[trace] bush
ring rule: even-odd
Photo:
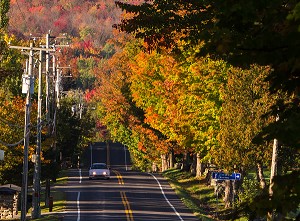
[[[237,206],[243,205],[243,204],[247,203],[252,202],[255,197],[261,193],[261,190],[259,184],[256,180],[250,179],[246,177],[243,180],[243,182],[239,191],[238,192],[238,197]]]

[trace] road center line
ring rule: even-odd
[[[79,178],[80,176],[79,183],[83,182],[82,181],[82,176],[81,169],[79,169]]]
[[[181,221],[184,221],[173,205],[172,205],[166,196],[162,187],[160,183],[156,177],[152,174],[151,173],[147,173],[149,174],[156,180],[160,188],[161,192],[163,195],[165,199],[170,206]]]
[[[134,221],[132,211],[130,207],[130,205],[125,192],[122,191],[120,192],[123,204],[125,209],[125,213],[127,218],[127,221]]]
[[[80,192],[78,192],[77,199],[77,213],[78,213],[77,217],[77,221],[80,221]],[[81,169],[79,169],[79,183],[83,182],[82,181],[82,176]]]
[[[124,185],[124,181],[121,174],[117,171],[115,170],[111,170],[116,174],[118,181],[118,182],[120,185]]]
[[[80,192],[78,192],[77,199],[77,210],[78,212],[77,221],[80,221],[80,200],[79,202],[80,198]]]

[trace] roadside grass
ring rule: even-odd
[[[204,221],[217,220],[233,220],[232,217],[233,215],[237,221],[246,221],[249,219],[243,215],[243,213],[239,214],[240,215],[235,214],[237,208],[224,209],[224,203],[220,196],[218,201],[214,192],[214,187],[207,185],[205,177],[196,178],[188,172],[181,171],[180,169],[169,169],[162,173],[165,178],[167,179],[171,186],[175,191],[178,196],[183,202],[199,219]],[[300,210],[300,205],[299,209],[293,213],[291,211],[288,215],[286,220],[295,220],[295,217],[299,214]],[[247,176],[248,179],[256,180],[256,176],[255,172],[250,172]],[[266,179],[266,183],[269,183],[270,171],[266,170],[264,173]]]
[[[65,193],[61,191],[55,190],[55,188],[52,188],[50,194],[53,198],[53,205],[52,212],[49,212],[49,208],[45,206],[45,191],[42,191],[41,196],[41,205],[40,203],[41,209],[41,218],[37,219],[33,219],[29,218],[29,220],[44,221],[61,221],[63,217],[60,213],[64,211],[65,211],[66,205],[66,197]],[[51,181],[51,186],[56,185],[62,185],[67,183],[67,179],[68,179],[66,170],[61,170],[55,183]],[[45,183],[43,183],[42,186],[45,187]]]
[[[210,186],[206,185],[205,178],[197,178],[193,176],[187,172],[183,172],[178,169],[171,169],[163,172],[163,176],[167,179],[174,190],[179,197],[183,202],[200,220],[207,221],[216,220],[215,218],[217,206],[216,199],[214,192],[214,188]]]

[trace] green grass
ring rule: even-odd
[[[66,184],[68,179],[67,172],[67,170],[63,170],[61,171],[60,171],[59,175],[56,180],[56,183],[51,183],[56,185],[59,184]]]
[[[183,202],[200,220],[215,220],[214,217],[216,210],[216,198],[214,194],[214,188],[210,186],[206,185],[204,178],[196,178],[187,172],[183,172],[178,169],[171,169],[164,172],[163,174],[167,179],[172,187]]]
[[[163,174],[177,194],[181,199],[186,206],[201,220],[230,220],[234,217],[236,217],[235,220],[244,221],[248,220],[238,208],[230,208],[226,209],[223,201],[221,197],[217,200],[214,191],[214,187],[207,185],[206,181],[204,177],[197,178],[193,176],[188,172],[184,172],[178,169],[170,169],[162,173]],[[249,179],[256,180],[256,172],[250,172],[247,176]],[[267,184],[269,181],[270,171],[264,171],[265,178]],[[290,215],[293,216],[293,214]]]
[[[45,205],[45,194],[43,190],[41,193],[41,204],[40,202],[41,210],[41,218],[35,219],[30,218],[31,214],[32,208],[30,208],[27,214],[27,220],[44,221],[61,221],[63,217],[59,213],[64,211],[66,206],[66,197],[65,193],[61,191],[57,191],[53,188],[52,188],[50,193],[53,198],[53,206],[52,213],[49,212],[49,207],[48,209]],[[58,176],[57,181],[56,183],[51,182],[51,186],[55,185],[59,185],[66,184],[68,179],[67,175],[67,171],[61,171]],[[15,221],[20,219],[18,218],[14,218],[16,219],[6,220],[7,221]],[[43,184],[41,185],[45,187],[45,183],[41,183]],[[19,211],[19,215],[21,215],[21,211]]]
[[[45,194],[43,191],[41,194],[41,205],[40,203],[41,209],[41,218],[37,219],[31,219],[31,218],[28,220],[45,221],[58,221],[62,220],[62,215],[59,213],[65,211],[66,205],[66,196],[64,192],[55,190],[55,188],[51,188],[51,190],[50,194],[53,198],[53,207],[52,212],[49,212],[49,208],[45,206]],[[60,172],[58,177],[55,183],[51,182],[51,187],[54,185],[59,185],[66,184],[68,179],[66,170]],[[31,212],[28,213],[31,214]]]

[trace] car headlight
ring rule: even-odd
[[[95,175],[97,174],[96,171],[93,171],[92,174]]]
[[[107,175],[107,172],[105,171],[104,170],[103,175]]]

